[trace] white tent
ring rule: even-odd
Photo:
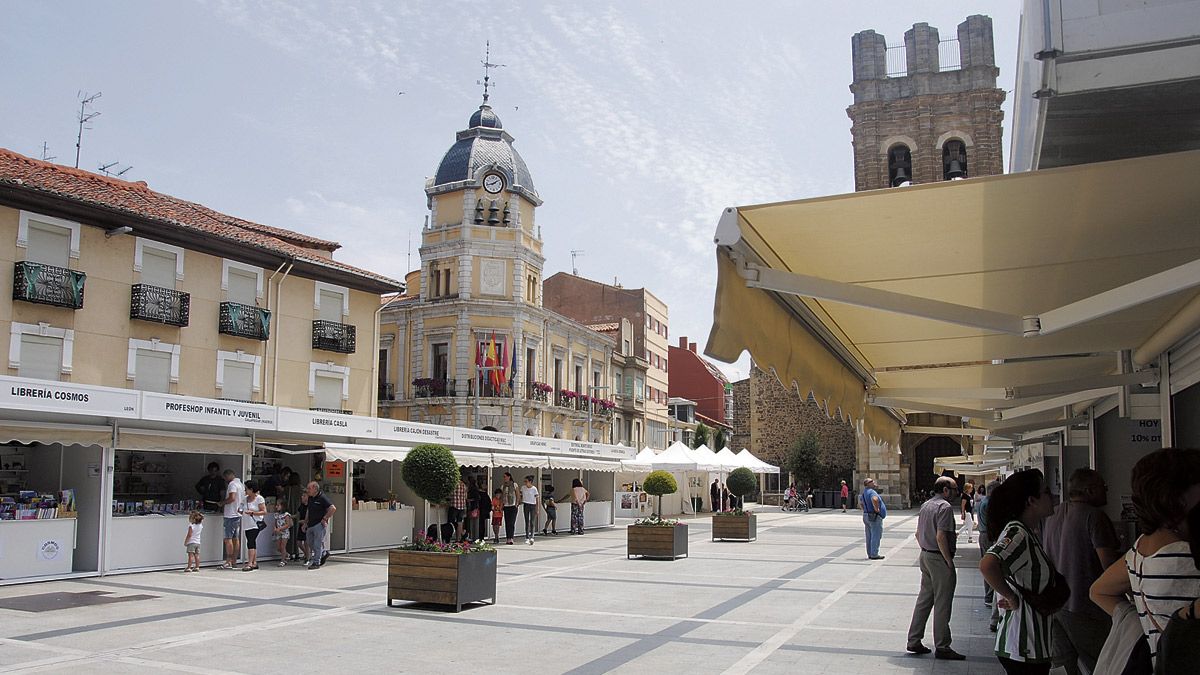
[[[700,460],[687,446],[680,442],[676,442],[664,451],[653,458],[653,469],[658,470],[663,470],[671,472],[692,471],[701,470]]]
[[[725,447],[714,455],[722,465],[725,472],[730,472],[737,468],[745,467],[750,468],[744,461],[729,448]]]
[[[780,473],[780,468],[760,460],[744,448],[739,452],[735,456],[739,462],[756,473]]]
[[[623,470],[637,472],[650,472],[653,468],[653,462],[656,457],[656,455],[652,449],[648,447],[644,447],[633,459],[622,460],[621,465]]]

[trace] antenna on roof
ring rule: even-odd
[[[578,276],[578,270],[576,265],[576,261],[577,257],[582,257],[584,254],[584,250],[574,249],[575,250],[570,250],[570,252],[572,263],[572,273],[574,276]]]
[[[119,162],[113,162],[99,165],[98,170],[106,176],[113,176],[120,177],[122,176],[133,168],[132,166],[128,166],[115,172],[109,171],[114,167],[119,165]]]
[[[81,104],[78,119],[78,131],[76,149],[75,168],[79,168],[82,134],[84,129],[91,129],[92,127],[85,125],[93,119],[101,114],[99,111],[87,112],[87,109],[94,101],[102,96],[102,91],[91,95],[81,91],[77,94],[81,99]]]
[[[49,155],[48,143],[44,141],[42,151],[42,155],[41,159],[48,162],[56,159],[56,156]]]
[[[490,85],[490,69],[506,67],[506,64],[490,63],[490,40],[485,42],[485,59],[481,62],[484,68],[484,77],[482,81],[477,81],[477,84],[482,84],[483,88],[483,103],[486,105],[489,99],[489,87],[495,85]]]

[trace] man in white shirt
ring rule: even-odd
[[[230,468],[223,472],[223,477],[226,483],[225,498],[223,502],[223,534],[225,554],[225,562],[221,568],[225,569],[232,569],[237,563],[240,553],[241,514],[245,500],[245,487]]]

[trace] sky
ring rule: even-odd
[[[897,45],[914,22],[927,22],[948,39],[968,14],[992,16],[1000,87],[1010,92],[1004,108],[1007,153],[1020,7],[1014,0],[910,2],[708,1],[545,3],[260,0],[100,1],[9,0],[0,27],[0,146],[41,159],[45,143],[55,162],[73,166],[81,93],[103,92],[91,109],[100,113],[84,132],[79,166],[92,171],[110,163],[128,179],[245,219],[340,241],[337,259],[399,279],[418,264],[419,231],[428,212],[423,186],[481,101],[485,41],[491,41],[492,105],[528,166],[543,204],[536,217],[545,243],[545,277],[571,269],[571,250],[580,276],[650,291],[669,305],[671,344],[685,335],[702,349],[711,326],[716,273],[713,233],[722,208],[853,192],[850,128],[851,35],[872,28]],[[734,380],[747,376],[748,357],[719,366]]]

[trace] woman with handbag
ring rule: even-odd
[[[1200,595],[1200,578],[1189,549],[1187,513],[1200,502],[1200,450],[1167,448],[1150,453],[1137,462],[1131,475],[1133,504],[1141,534],[1124,558],[1108,568],[1091,587],[1090,598],[1112,616],[1127,595],[1131,595],[1146,641],[1135,646],[1133,653],[1126,656],[1125,672],[1147,672],[1157,659],[1159,640],[1175,613]]]
[[[994,652],[1007,673],[1047,674],[1051,666],[1051,615],[1064,605],[1069,594],[1065,579],[1055,571],[1040,543],[1038,530],[1041,520],[1050,515],[1053,507],[1049,489],[1040,470],[1031,469],[1016,472],[989,495],[987,516],[988,536],[994,543],[982,557],[979,567],[984,578],[998,596],[997,605],[1001,612]]]

